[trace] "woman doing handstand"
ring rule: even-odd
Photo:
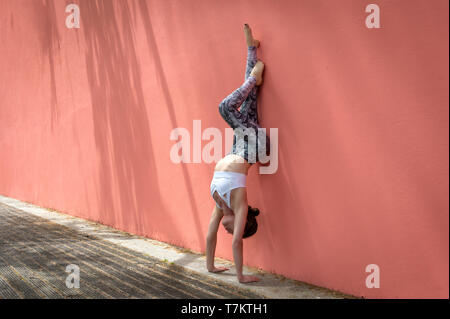
[[[217,232],[221,221],[227,232],[233,235],[232,244],[233,256],[236,268],[236,272],[239,282],[244,283],[259,281],[259,277],[243,275],[243,239],[253,235],[257,229],[256,217],[260,211],[247,205],[246,178],[250,167],[259,160],[261,155],[269,152],[269,138],[259,126],[257,110],[257,89],[262,83],[262,75],[264,67],[263,61],[258,61],[256,52],[260,42],[253,38],[250,27],[245,23],[244,29],[247,45],[247,59],[244,83],[224,99],[219,106],[219,111],[221,115],[234,131],[233,146],[230,153],[216,163],[210,189],[211,195],[216,203],[211,217],[207,236],[206,249],[206,260],[208,272],[223,272],[228,268],[214,266],[214,258],[217,239]]]

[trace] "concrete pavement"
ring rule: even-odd
[[[102,225],[43,208],[0,195],[0,298],[184,298],[306,298],[353,298],[343,294],[246,267],[243,272],[256,274],[262,278],[261,282],[247,285],[238,284],[232,263],[225,260],[219,260],[218,264],[230,267],[230,271],[220,274],[211,274],[205,271],[205,256],[150,239],[125,233]],[[74,282],[77,268],[79,272],[79,288],[69,287]]]

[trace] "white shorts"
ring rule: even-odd
[[[211,184],[210,188],[211,192],[211,197],[212,195],[214,200],[214,193],[217,191],[219,195],[225,202],[230,209],[231,209],[230,199],[231,195],[231,190],[241,187],[246,187],[246,175],[241,173],[225,171],[215,171]],[[217,203],[216,201],[216,206],[221,209],[222,209]]]

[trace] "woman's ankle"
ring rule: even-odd
[[[259,40],[252,40],[254,41],[250,44],[252,45],[248,45],[248,42],[247,45],[250,49],[251,48],[255,48],[255,49],[259,47],[260,43]]]

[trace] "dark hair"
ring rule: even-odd
[[[244,231],[243,238],[247,238],[255,234],[258,228],[258,224],[256,218],[259,214],[259,209],[248,206],[247,222],[246,223]]]

